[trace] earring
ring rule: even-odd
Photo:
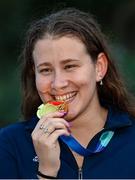
[[[101,78],[99,85],[100,83],[100,86],[103,86],[103,82]]]

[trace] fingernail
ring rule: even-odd
[[[63,112],[65,116],[67,113],[67,112]]]
[[[72,123],[70,122],[68,122],[70,128],[71,126],[72,128]]]
[[[64,112],[60,111],[61,116],[65,116],[67,113],[68,112]]]

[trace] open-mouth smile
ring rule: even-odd
[[[55,100],[58,101],[66,101],[66,102],[70,101],[76,96],[77,92],[73,92],[66,94],[62,95],[54,96]]]

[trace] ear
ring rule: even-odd
[[[107,71],[108,65],[108,61],[106,55],[104,53],[100,53],[97,58],[96,67],[96,80],[97,82],[101,81],[104,77]]]
[[[33,64],[32,69],[35,74],[35,66]]]

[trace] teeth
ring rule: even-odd
[[[66,101],[73,97],[76,93],[77,92],[72,92],[74,93],[70,93],[62,96],[55,96],[55,98],[58,102],[59,100],[62,101]]]
[[[67,99],[71,97],[70,96],[69,94],[65,95],[67,96]]]
[[[67,98],[66,94],[65,96],[64,94],[63,99],[66,100]]]

